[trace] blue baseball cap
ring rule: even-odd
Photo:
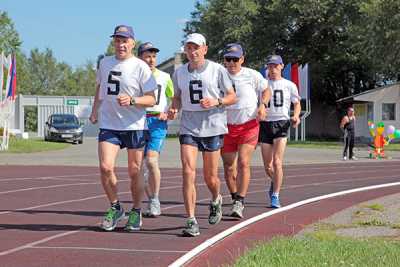
[[[154,46],[151,42],[147,42],[143,43],[139,46],[138,50],[138,54],[140,55],[145,52],[148,51],[159,52],[160,50]]]
[[[134,37],[134,33],[132,27],[125,25],[117,25],[114,30],[114,34],[109,37],[114,37],[118,36],[135,39]]]
[[[231,44],[227,44],[223,51],[224,55],[222,56],[227,57],[239,58],[242,57],[244,54],[243,49],[241,45],[236,43],[229,43]]]
[[[271,55],[267,57],[266,62],[267,66],[269,64],[283,64],[283,61],[281,56],[277,55]]]

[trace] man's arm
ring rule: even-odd
[[[132,105],[144,107],[153,107],[156,102],[154,91],[152,91],[144,93],[144,95],[139,97],[135,97],[123,94],[118,96],[118,100],[120,105],[123,106],[128,106]]]
[[[347,122],[348,124],[349,119],[348,116],[344,116],[341,121],[340,126],[341,129],[344,129],[344,126]]]
[[[291,119],[293,127],[296,128],[300,123],[300,119],[301,105],[300,101],[293,103],[294,107],[294,113]]]
[[[271,89],[268,87],[262,91],[262,93],[259,105],[257,112],[257,119],[259,120],[263,120],[265,119],[267,115],[266,110],[266,106],[270,100],[272,93],[271,94]]]
[[[98,119],[98,108],[100,104],[99,94],[100,86],[98,83],[96,86],[96,91],[93,104],[92,107],[91,115],[90,115],[89,119],[93,124],[97,123]]]

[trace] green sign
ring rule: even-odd
[[[79,104],[79,100],[77,99],[67,99],[66,101],[66,105],[78,105]]]

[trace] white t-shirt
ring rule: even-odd
[[[260,73],[250,68],[242,67],[238,74],[228,74],[231,79],[237,96],[238,101],[234,104],[226,107],[227,111],[227,118],[228,124],[242,124],[256,118],[258,105],[258,99],[264,90],[268,88],[268,82],[264,79]]]
[[[119,60],[113,56],[109,56],[102,59],[97,73],[96,82],[100,85],[99,96],[100,103],[99,110],[99,126],[101,129],[120,130],[140,130],[147,129],[145,114],[145,108],[135,106],[120,106],[117,100],[118,95],[125,94],[134,97],[142,96],[146,93],[157,89],[157,84],[148,65],[140,59],[133,57],[123,60]]]
[[[186,134],[198,137],[207,137],[225,134],[228,132],[227,125],[227,121],[225,108],[221,107],[213,107],[206,109],[200,106],[200,100],[205,97],[216,98],[221,98],[230,89],[232,89],[232,83],[225,68],[221,65],[210,60],[206,60],[204,65],[200,69],[189,71],[188,67],[188,63],[183,65],[176,70],[173,76],[175,94],[180,96],[182,107],[182,113],[180,127],[180,135]]]
[[[157,90],[155,91],[156,103],[157,104],[152,107],[146,108],[147,113],[148,112],[167,112],[169,107],[169,99],[173,97],[174,92],[173,85],[170,75],[167,73],[156,69],[153,73],[154,78],[156,79],[157,85]]]
[[[283,78],[278,80],[268,80],[269,85],[272,90],[272,95],[269,103],[269,107],[267,109],[267,116],[266,121],[270,121],[289,120],[290,118],[290,109],[291,103],[295,103],[299,102],[301,98],[300,98],[297,87],[294,83]]]

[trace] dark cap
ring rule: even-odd
[[[140,55],[147,51],[159,52],[160,50],[154,46],[151,42],[144,42],[146,43],[142,43],[139,47],[138,50],[138,54]]]
[[[283,64],[283,60],[282,60],[281,56],[277,55],[271,55],[267,57],[266,62],[267,66],[269,64]]]
[[[226,46],[223,51],[223,55],[224,57],[228,57],[239,58],[243,56],[244,54],[243,50],[240,44],[235,43],[231,43],[227,45]]]
[[[119,25],[115,27],[113,35],[109,36],[111,37],[115,37],[118,36],[135,39],[134,37],[134,33],[132,27],[124,25]]]

